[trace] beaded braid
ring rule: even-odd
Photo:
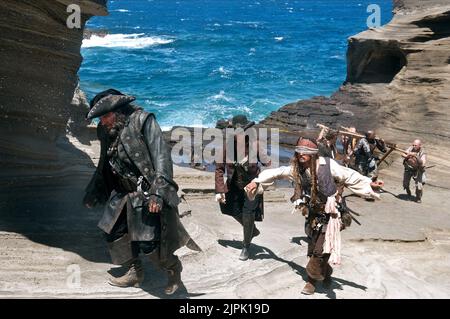
[[[290,163],[292,167],[293,171],[294,181],[295,185],[294,186],[294,193],[290,200],[292,201],[290,202],[294,202],[298,199],[302,198],[303,194],[302,181],[302,177],[301,177],[299,165],[297,157],[294,155],[291,159]]]
[[[303,196],[302,179],[300,171],[300,166],[297,158],[294,154],[294,156],[291,160],[291,164],[293,171],[295,185],[295,189],[294,194],[291,198],[292,203],[297,199],[301,198]],[[317,201],[317,174],[316,170],[317,160],[317,156],[312,155],[310,164],[311,186],[311,196],[310,203],[314,206]]]

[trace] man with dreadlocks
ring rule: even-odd
[[[113,264],[124,266],[128,270],[123,276],[110,279],[109,284],[120,287],[140,286],[144,279],[144,271],[138,255],[142,252],[168,272],[168,284],[165,290],[165,294],[173,294],[181,284],[182,265],[174,251],[185,245],[192,249],[199,250],[186,231],[180,221],[177,207],[179,200],[177,193],[178,187],[173,178],[173,168],[169,146],[164,140],[161,130],[153,114],[146,112],[132,103],[136,99],[113,89],[99,93],[91,102],[87,119],[100,118],[97,132],[101,143],[101,154],[97,169],[86,190],[84,204],[90,208],[98,204],[105,204],[104,214],[97,226],[104,231]]]
[[[343,227],[343,223],[349,225],[337,208],[337,201],[339,201],[339,192],[336,183],[344,185],[357,195],[367,198],[381,198],[378,194],[374,192],[375,184],[368,178],[351,169],[340,165],[332,159],[318,155],[319,150],[317,144],[311,140],[300,138],[295,149],[296,154],[291,161],[291,165],[263,171],[245,188],[251,198],[256,193],[262,193],[265,188],[270,185],[277,179],[289,179],[296,185],[294,195],[291,199],[306,217],[305,230],[309,240],[307,253],[310,258],[306,268],[308,276],[308,281],[301,293],[312,295],[315,291],[315,285],[317,281],[322,281],[326,284],[330,283],[332,268],[329,263],[340,264],[340,231]]]

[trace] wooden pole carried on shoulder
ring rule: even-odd
[[[365,135],[355,132],[351,132],[351,129],[347,127],[341,126],[342,130],[331,129],[331,128],[326,126],[322,124],[318,124],[316,125],[324,130],[331,130],[337,132],[338,134],[359,138],[363,138],[366,136]],[[375,139],[383,141],[385,144],[389,149],[389,151],[380,159],[378,164],[381,164],[394,150],[406,155],[407,154],[409,153],[404,150],[399,148],[398,148],[396,144],[391,142],[387,142],[382,139],[381,138],[376,136]]]

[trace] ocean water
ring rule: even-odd
[[[139,104],[149,111],[154,112],[163,129],[174,125],[213,126],[220,119],[244,112],[251,120],[259,121],[275,110],[288,103],[318,95],[330,96],[346,78],[346,54],[348,37],[367,29],[368,4],[380,5],[382,25],[392,19],[392,0],[386,0],[151,0],[109,0],[110,15],[106,17],[95,17],[89,21],[88,28],[108,30],[107,37],[94,36],[83,42],[82,53],[84,60],[79,74],[82,88],[90,99],[99,91],[112,87],[137,97]]]

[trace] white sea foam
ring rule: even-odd
[[[345,60],[345,57],[342,55],[335,55],[331,56],[332,59]]]
[[[145,101],[147,105],[151,106],[155,106],[163,108],[171,105],[170,103],[166,102],[159,102],[148,100]]]
[[[242,111],[250,115],[253,113],[251,108],[246,106],[243,106],[242,109]]]
[[[174,40],[155,36],[144,36],[145,34],[142,33],[138,34],[110,34],[103,37],[95,35],[93,35],[88,39],[83,40],[82,48],[87,48],[98,47],[117,48],[135,48],[137,49],[152,46],[168,44],[174,42]]]
[[[265,99],[261,98],[259,99],[255,99],[250,105],[250,110],[252,110],[254,106],[262,104],[263,105],[275,105],[279,104],[275,102],[268,99]]]
[[[237,23],[235,24],[251,25],[258,25],[263,24],[263,22],[257,21],[236,21],[232,20],[229,22]]]
[[[228,74],[231,72],[227,70],[222,66],[218,69],[220,73],[226,75],[224,74]]]
[[[210,100],[214,100],[216,101],[220,100],[228,102],[230,102],[234,100],[232,97],[227,97],[225,93],[225,91],[221,90],[220,93],[213,96],[209,97]]]
[[[221,66],[217,69],[213,70],[212,74],[220,74],[220,77],[225,78],[230,78],[232,75],[232,71],[229,70],[222,66]]]
[[[245,25],[252,28],[261,28],[265,24],[264,22],[256,21],[237,21],[231,20],[230,23],[241,25]]]

